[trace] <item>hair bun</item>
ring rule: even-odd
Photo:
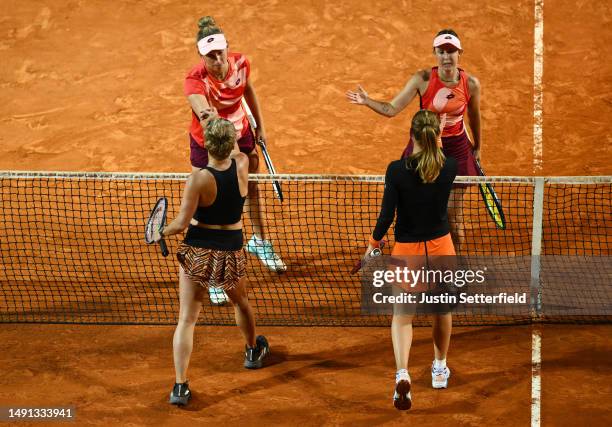
[[[200,18],[198,22],[198,27],[201,29],[208,28],[206,27],[216,26],[216,24],[214,20],[211,16],[205,16],[201,18]]]

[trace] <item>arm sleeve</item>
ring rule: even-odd
[[[372,236],[374,240],[379,241],[385,236],[395,217],[395,214],[398,201],[398,191],[393,182],[392,173],[392,164],[390,164],[386,171],[384,193],[380,213],[374,230]]]
[[[203,80],[202,81],[203,77],[197,68],[193,68],[188,74],[185,79],[184,86],[184,93],[186,97],[193,94],[205,95],[205,88]]]

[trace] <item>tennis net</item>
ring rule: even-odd
[[[0,322],[28,323],[174,324],[178,316],[178,263],[174,254],[181,238],[166,239],[172,255],[163,259],[157,246],[143,244],[144,224],[157,198],[165,195],[169,201],[169,221],[177,214],[186,174],[73,173],[45,172],[0,172]],[[497,268],[498,279],[531,293],[530,311],[496,313],[488,308],[454,316],[455,324],[521,324],[535,322],[610,322],[612,271],[609,255],[612,241],[612,177],[529,178],[525,177],[459,177],[456,182],[467,186],[451,193],[452,217],[461,237],[457,250],[465,256],[488,257]],[[269,271],[255,256],[247,255],[250,298],[260,325],[388,325],[390,316],[364,314],[361,305],[362,290],[359,275],[349,274],[354,262],[361,257],[377,217],[384,184],[382,176],[252,175],[250,179],[258,184],[267,237],[288,267],[283,275]],[[478,188],[486,182],[493,186],[502,204],[506,222],[505,229],[500,229],[488,214]],[[200,320],[204,324],[234,324],[232,307],[210,306],[206,297]],[[276,200],[271,183],[274,178],[282,185],[285,201]],[[252,217],[245,213],[245,241],[251,236]],[[416,324],[428,324],[427,317],[417,318]]]

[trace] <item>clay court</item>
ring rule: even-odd
[[[463,4],[418,1],[282,2],[274,0],[239,3],[213,1],[203,4],[167,0],[103,2],[105,1],[31,1],[0,5],[0,48],[3,64],[0,68],[0,170],[189,173],[189,108],[182,89],[185,74],[199,60],[194,46],[199,16],[212,14],[227,35],[231,50],[247,54],[266,123],[268,144],[279,174],[382,175],[388,162],[399,157],[408,139],[409,119],[419,106],[414,102],[396,118],[387,119],[347,102],[343,93],[361,83],[374,98],[393,98],[415,70],[435,65],[430,42],[438,29],[451,27],[459,33],[465,50],[459,65],[479,78],[482,86],[482,163],[490,176],[612,176],[609,119],[612,109],[609,87],[611,33],[607,30],[612,12],[605,2],[544,3],[543,21],[536,19],[533,2],[516,1],[494,5],[480,0]],[[198,326],[189,374],[194,400],[183,410],[166,403],[174,380],[171,320],[156,325],[53,324],[3,323],[0,334],[0,363],[5,367],[0,382],[0,407],[74,406],[78,425],[177,425],[181,424],[234,425],[252,422],[267,425],[526,425],[532,422],[532,341],[535,329],[541,337],[541,425],[606,425],[611,423],[610,324],[551,324],[499,326],[459,326],[454,329],[449,359],[453,374],[449,390],[432,390],[428,381],[432,353],[429,327],[416,328],[410,360],[414,402],[412,410],[401,414],[391,405],[394,365],[389,327],[308,326],[261,326],[272,346],[271,366],[253,372],[242,369],[242,339],[236,326]],[[543,84],[534,86],[534,30],[543,24]],[[140,261],[162,266],[168,276],[173,265],[151,249],[149,262],[139,251]],[[542,93],[541,140],[534,129],[537,93]],[[514,226],[511,245],[519,245],[530,223],[525,218],[525,227]],[[304,246],[288,257],[295,265],[312,255]],[[160,306],[175,304],[176,288],[164,282],[167,298]],[[609,255],[610,234],[599,236],[600,255]],[[9,251],[2,250],[2,270],[23,268],[19,261],[8,266]],[[283,289],[295,273],[287,279],[271,277],[268,285]],[[10,232],[11,223],[0,221],[0,236]],[[608,200],[601,220],[610,222],[609,196]],[[61,274],[44,268],[32,276]],[[355,247],[342,253],[348,259],[360,250]],[[100,313],[85,313],[87,324]],[[129,273],[131,266],[111,265]],[[11,247],[14,252],[38,248]]]

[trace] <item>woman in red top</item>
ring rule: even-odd
[[[359,85],[356,92],[348,91],[347,97],[351,103],[367,106],[381,115],[392,117],[401,112],[418,94],[420,99],[420,108],[429,110],[439,114],[442,130],[441,139],[443,151],[446,157],[452,157],[456,159],[458,166],[457,174],[463,176],[478,176],[475,160],[480,160],[481,141],[480,122],[480,83],[476,78],[458,67],[459,58],[463,51],[457,33],[450,29],[438,31],[433,43],[433,50],[438,62],[438,66],[417,71],[393,100],[389,102],[375,100],[369,97],[366,91]],[[463,241],[462,217],[462,202],[466,188],[456,184],[454,188],[456,196],[449,206],[449,213],[454,220],[451,226],[455,241],[459,246]],[[465,129],[463,118],[467,109],[472,139],[471,141]],[[413,145],[410,141],[401,158],[406,158],[412,153]]]
[[[215,23],[212,17],[206,16],[198,21],[197,48],[202,61],[190,70],[185,80],[184,89],[192,110],[192,119],[190,130],[191,163],[194,171],[204,168],[208,165],[208,153],[205,147],[205,136],[203,130],[212,118],[219,117],[226,119],[233,123],[238,137],[237,144],[241,152],[247,154],[249,161],[249,173],[259,172],[259,160],[255,141],[266,137],[265,127],[254,88],[249,79],[250,73],[250,65],[248,59],[242,53],[228,52],[228,43],[222,31]],[[265,239],[264,228],[262,223],[263,215],[259,202],[258,191],[256,182],[250,182],[249,186],[247,207],[251,214],[254,232],[246,247],[249,252],[257,255],[270,270],[279,272],[286,271],[286,266],[274,250],[271,243]],[[243,97],[248,105],[258,125],[254,135],[242,104]],[[211,287],[211,301],[215,304],[224,304],[227,300],[225,295],[216,293]]]

